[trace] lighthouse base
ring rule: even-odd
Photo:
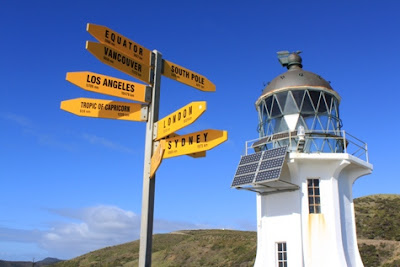
[[[357,244],[352,190],[352,186],[356,179],[371,172],[372,165],[347,153],[304,153],[292,152],[287,155],[286,161],[282,169],[280,180],[298,186],[298,190],[265,194],[257,193],[257,253],[255,266],[305,266],[309,267],[332,266],[363,266]]]

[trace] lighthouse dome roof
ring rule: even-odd
[[[334,90],[331,86],[330,83],[323,78],[319,75],[309,71],[302,69],[302,60],[300,56],[296,53],[291,53],[287,58],[287,63],[281,65],[287,66],[288,70],[274,78],[263,90],[260,99],[264,98],[271,94],[281,91],[287,90],[306,89],[304,88],[313,89],[318,89],[329,92],[337,96],[337,98],[340,98],[338,94]]]

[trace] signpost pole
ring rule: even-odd
[[[154,76],[152,90],[152,100],[149,105],[148,114],[148,120],[146,126],[145,152],[144,159],[143,187],[142,196],[141,225],[139,256],[139,267],[147,267],[151,266],[152,246],[153,223],[154,209],[155,183],[155,176],[150,180],[150,171],[151,159],[154,147],[153,136],[154,126],[154,122],[158,121],[159,114],[160,90],[162,59],[162,54],[155,50],[153,52],[155,57],[154,64]]]

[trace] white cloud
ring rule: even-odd
[[[140,233],[140,216],[131,211],[127,211],[115,206],[101,205],[80,209],[66,209],[50,210],[50,212],[55,213],[63,217],[66,222],[60,222],[54,223],[46,230],[22,230],[6,228],[0,228],[0,242],[8,242],[35,243],[40,248],[47,251],[49,257],[55,257],[63,259],[67,259],[85,254],[85,253],[105,247],[124,243],[139,239]],[[165,220],[154,220],[154,233],[170,232],[179,230],[211,228],[209,226],[184,222],[176,222]]]
[[[22,127],[27,128],[32,128],[33,126],[33,124],[29,118],[16,114],[7,112],[5,113],[0,113],[0,117],[12,121],[16,123]]]
[[[106,138],[96,136],[96,135],[84,133],[85,134],[82,134],[83,139],[87,140],[88,142],[92,144],[96,144],[101,145],[110,149],[116,150],[122,152],[128,153],[132,153],[133,151],[130,149],[124,146],[111,141],[106,139]]]

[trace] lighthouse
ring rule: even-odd
[[[327,81],[317,74],[304,70],[299,52],[291,53],[284,51],[277,53],[280,64],[288,70],[276,77],[266,86],[255,104],[257,110],[259,138],[246,142],[246,149],[239,162],[231,187],[255,193],[257,210],[257,251],[255,266],[304,266],[311,267],[332,266],[336,267],[351,266],[363,266],[357,244],[356,229],[352,191],[352,185],[359,178],[372,172],[372,166],[369,162],[367,144],[344,130],[339,114],[340,96]]]

